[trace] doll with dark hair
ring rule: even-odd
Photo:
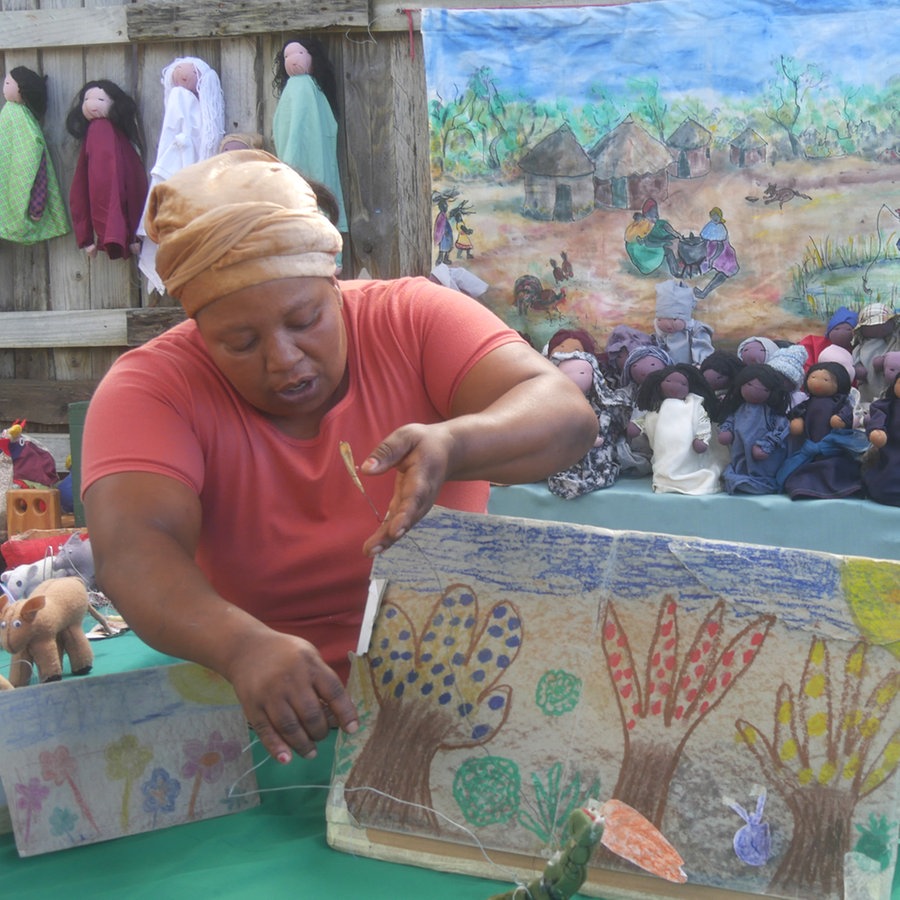
[[[707,382],[693,365],[677,364],[653,372],[646,377],[638,392],[637,403],[640,413],[629,425],[629,429],[639,428],[647,437],[652,451],[652,487],[655,492],[691,494],[697,495],[715,493],[721,490],[721,475],[724,462],[717,447],[711,447],[714,431],[712,420],[717,401]]]
[[[582,351],[596,356],[597,352],[596,342],[591,334],[583,329],[560,329],[551,336],[547,345],[547,356],[551,357],[555,353],[565,353],[577,351]]]
[[[630,411],[629,400],[622,391],[609,388],[603,377],[596,356],[591,353],[577,350],[552,354],[551,361],[581,389],[598,420],[598,430],[594,445],[583,458],[566,470],[551,475],[548,479],[548,488],[554,495],[570,499],[611,486],[617,480],[620,470],[616,448],[618,441],[624,434]]]
[[[65,234],[70,230],[55,171],[40,124],[47,107],[46,78],[23,66],[12,67],[4,79],[3,94],[6,101],[0,112],[0,238],[22,244],[31,244]]]
[[[869,443],[862,432],[853,428],[853,405],[850,398],[851,378],[846,368],[838,362],[820,362],[810,367],[804,382],[804,390],[809,397],[789,411],[791,442],[789,455],[779,470],[777,477],[784,491],[792,498],[837,498],[854,496],[862,493],[861,456]]]
[[[343,234],[348,230],[337,155],[337,94],[334,70],[326,55],[323,44],[315,37],[291,37],[282,47],[275,58],[273,87],[278,100],[273,120],[273,135],[276,155],[302,175],[324,183],[336,198],[340,212],[337,228]]]
[[[148,189],[147,177],[139,154],[143,150],[135,101],[113,82],[103,79],[86,82],[75,99],[66,119],[67,132],[82,142],[69,194],[70,206],[77,243],[91,258],[102,250],[112,259],[127,258],[138,253],[141,248],[137,233]]]
[[[717,411],[713,421],[720,421],[718,410],[721,403],[731,388],[738,373],[745,364],[734,352],[716,349],[699,364],[699,371],[714,393],[717,401]]]
[[[881,398],[871,402],[866,430],[872,446],[864,459],[862,470],[862,478],[870,498],[881,505],[900,506],[900,369],[893,374]]]
[[[730,449],[730,461],[723,471],[723,483],[729,494],[746,493],[760,495],[780,492],[780,487],[775,476],[786,457],[789,426],[787,417],[788,395],[781,375],[767,364],[750,364],[741,368],[721,405],[722,420],[719,427],[718,442]]]

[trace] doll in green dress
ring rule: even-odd
[[[45,78],[22,65],[8,71],[3,84],[3,94],[6,101],[0,111],[0,238],[22,244],[32,244],[65,234],[70,230],[67,213],[61,195],[57,179],[40,124],[47,107],[47,91]]]

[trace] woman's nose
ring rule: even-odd
[[[299,347],[288,332],[278,332],[271,337],[266,346],[266,365],[268,370],[272,372],[284,371],[293,368],[305,355],[304,351]]]

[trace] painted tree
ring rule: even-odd
[[[491,741],[506,720],[511,704],[511,687],[497,683],[515,660],[522,645],[523,633],[519,610],[509,601],[496,601],[482,615],[475,592],[463,583],[449,586],[436,601],[421,631],[417,630],[407,612],[393,601],[384,603],[368,660],[370,677],[379,709],[370,735],[347,779],[344,796],[349,810],[360,822],[392,822],[400,826],[438,831],[438,820],[432,808],[430,781],[431,762],[440,750],[481,746]]]
[[[853,839],[852,819],[858,802],[882,787],[895,774],[900,763],[900,726],[885,732],[885,722],[900,690],[900,669],[894,669],[875,682],[867,662],[869,645],[861,640],[850,649],[844,661],[842,684],[833,680],[829,650],[824,640],[813,639],[797,691],[783,682],[776,695],[772,735],[741,718],[735,723],[740,737],[758,761],[768,785],[781,794],[792,814],[794,823],[792,839],[772,879],[771,889],[793,896],[843,897],[843,861]]]
[[[724,629],[724,600],[718,601],[698,626],[685,654],[679,657],[678,606],[673,596],[667,594],[661,602],[651,643],[642,668],[634,656],[632,643],[620,620],[614,603],[608,602],[602,632],[602,647],[615,690],[625,738],[623,761],[612,796],[639,811],[661,829],[670,782],[689,737],[704,718],[715,709],[756,658],[776,617],[768,615],[758,616],[728,641]]]
[[[769,96],[764,108],[765,114],[770,121],[783,130],[789,142],[792,156],[798,158],[804,156],[799,138],[800,121],[811,92],[822,84],[824,76],[821,70],[814,64],[804,64],[793,58],[782,54],[776,64],[776,76],[770,87]]]

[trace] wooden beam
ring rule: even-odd
[[[160,0],[144,1],[125,6],[129,41],[178,40],[207,37],[220,37],[337,27],[366,26],[369,19],[367,0],[337,0],[300,3],[289,0],[272,0],[262,3],[245,0]]]
[[[128,43],[125,6],[101,9],[85,8],[48,9],[0,12],[0,50],[35,48],[49,48]]]
[[[53,426],[68,426],[68,405],[73,402],[90,400],[99,381],[91,380],[65,381],[47,380],[13,379],[0,381],[0,422],[5,426],[24,416],[30,425]]]
[[[136,309],[130,309],[126,311],[126,342],[129,347],[139,346],[173,326],[185,320],[186,316],[182,307],[167,306]]]
[[[114,310],[79,310],[0,312],[0,348],[7,349],[116,346],[125,347],[127,338],[126,309]]]

